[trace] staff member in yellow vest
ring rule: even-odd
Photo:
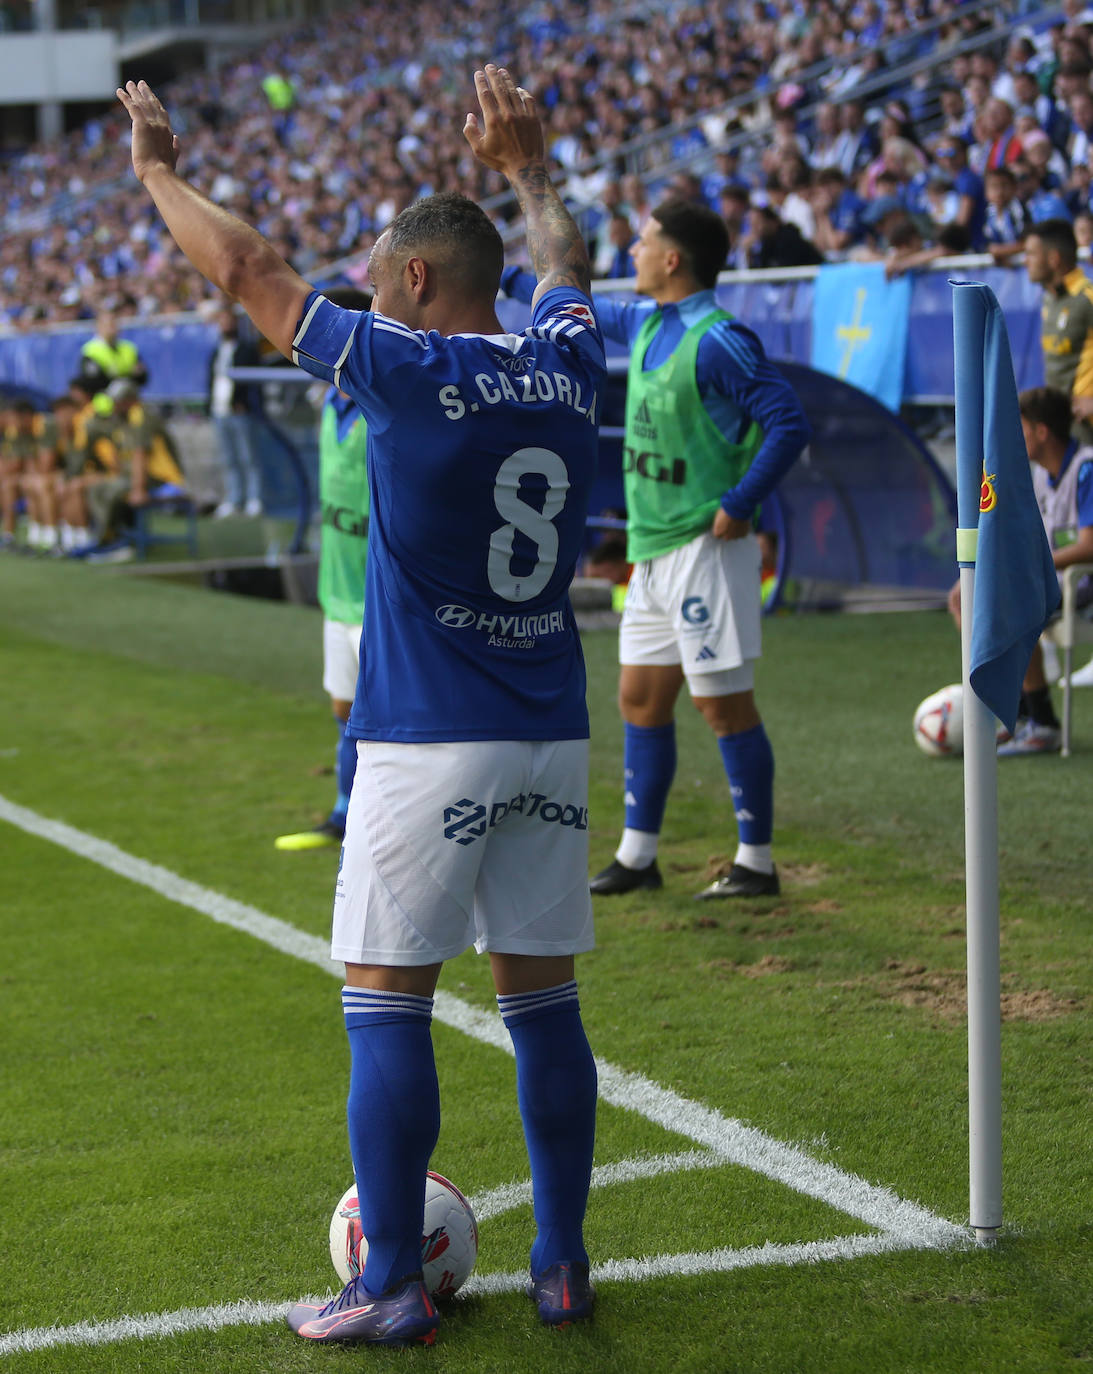
[[[739,841],[729,869],[696,896],[703,899],[767,897],[780,891],[772,853],[774,754],[754,700],[754,668],[760,653],[761,555],[753,517],[809,440],[809,427],[799,401],[751,331],[718,306],[714,289],[729,249],[728,232],[720,216],[703,206],[675,199],[655,208],[632,248],[636,293],[649,299],[631,304],[606,296],[593,297],[604,336],[630,346],[623,467],[628,526],[627,559],[634,564],[620,623],[620,706],[624,721],[625,822],[614,861],[590,881],[592,893],[610,895],[663,885],[657,859],[659,833],[676,765],[674,709],[683,681],[718,742],[731,793]],[[501,284],[508,293],[528,300],[526,275],[507,268]]]
[[[101,392],[113,381],[124,378],[139,387],[147,382],[147,370],[133,342],[119,337],[117,319],[112,311],[101,311],[96,318],[96,334],[81,348],[80,375],[90,382],[96,392]],[[104,414],[109,408],[103,407]]]

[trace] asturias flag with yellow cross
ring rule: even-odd
[[[909,275],[887,280],[883,263],[848,263],[820,267],[814,286],[811,362],[815,369],[840,378],[868,393],[893,411],[898,411],[902,398],[912,287]]]

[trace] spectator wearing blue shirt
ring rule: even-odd
[[[865,232],[864,217],[867,205],[848,185],[845,174],[837,165],[824,168],[817,174],[812,200],[815,217],[815,246],[827,257],[839,256],[863,240]]]
[[[982,178],[967,165],[968,146],[965,141],[950,135],[944,135],[932,151],[937,167],[950,175],[959,200],[957,214],[953,222],[965,229],[972,249],[978,252],[983,245],[983,230],[986,211],[984,186]]]
[[[704,176],[701,183],[703,196],[710,207],[717,210],[722,193],[730,186],[746,186],[747,184],[739,172],[739,156],[735,150],[722,150],[716,155],[715,168]]]

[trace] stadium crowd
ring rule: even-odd
[[[364,250],[400,209],[431,190],[457,188],[480,200],[499,189],[449,134],[471,98],[459,76],[480,48],[501,50],[516,69],[534,72],[551,153],[570,203],[595,248],[598,275],[629,275],[627,248],[666,189],[706,202],[725,216],[733,242],[731,265],[776,267],[862,254],[912,266],[938,254],[990,248],[1001,260],[1017,251],[1029,222],[1062,214],[1074,220],[1082,242],[1092,237],[1090,145],[1093,134],[1093,12],[1066,0],[1066,17],[1021,28],[970,54],[955,49],[1005,16],[946,0],[827,0],[807,10],[789,0],[724,7],[707,0],[667,9],[619,8],[603,0],[550,0],[528,12],[467,0],[454,24],[450,9],[430,0],[415,8],[413,22],[392,26],[375,0],[279,38],[213,71],[182,76],[164,94],[180,117],[187,175],[214,199],[253,223],[304,275],[319,276],[329,263]],[[194,308],[205,288],[194,279],[128,173],[126,120],[119,106],[53,145],[30,148],[0,170],[4,233],[0,249],[0,329],[92,318],[103,308],[143,316]],[[853,94],[862,82],[892,69],[892,83],[865,102]],[[917,76],[899,76],[901,63],[932,58]]]

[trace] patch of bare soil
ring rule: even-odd
[[[924,1008],[948,1020],[961,1020],[967,1011],[967,980],[965,970],[932,970],[890,959],[883,974],[871,980],[881,994],[906,1006]],[[1012,979],[1002,988],[1001,1013],[1003,1021],[1045,1021],[1071,1014],[1081,1009],[1081,999],[1061,997],[1048,988],[1030,990],[1017,988]]]

